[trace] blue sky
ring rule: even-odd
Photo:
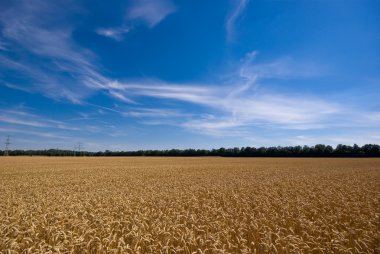
[[[310,145],[321,143],[335,145],[340,143],[351,144],[380,143],[380,2],[376,0],[257,1],[251,0],[203,1],[147,0],[113,1],[55,1],[29,0],[11,1],[0,1],[0,136],[4,139],[11,134],[12,149],[36,149],[53,148],[72,149],[79,141],[89,151],[184,148],[209,148],[245,146]]]

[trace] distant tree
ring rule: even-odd
[[[355,144],[353,146],[338,144],[335,149],[331,145],[318,144],[312,147],[306,146],[289,146],[283,147],[279,146],[275,147],[263,147],[257,148],[253,147],[229,148],[227,149],[223,147],[216,149],[209,150],[199,149],[189,149],[181,150],[177,149],[165,150],[149,150],[127,151],[110,151],[110,150],[95,152],[81,151],[76,153],[77,156],[218,156],[241,157],[277,157],[281,156],[286,157],[340,157],[380,157],[380,146],[375,144],[367,144],[361,147]],[[22,155],[27,156],[73,156],[74,152],[70,150],[49,149],[47,150],[13,150],[9,151],[9,155],[14,156],[18,156]],[[0,150],[0,155],[4,155],[4,151]]]
[[[331,156],[333,154],[334,150],[332,146],[328,145],[327,145],[325,149],[325,155],[327,156]]]

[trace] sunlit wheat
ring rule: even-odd
[[[380,159],[316,159],[198,158],[48,158],[9,157],[0,159],[0,253],[380,253]]]

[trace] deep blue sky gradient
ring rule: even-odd
[[[54,148],[71,149],[80,141],[86,150],[118,150],[192,148],[209,148],[245,146],[310,145],[321,143],[335,145],[340,143],[351,144],[380,143],[380,2],[375,0],[259,1],[248,0],[206,1],[144,0],[112,1],[44,1],[8,0],[0,2],[0,138],[4,139],[11,134],[12,149],[35,149]]]

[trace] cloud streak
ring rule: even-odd
[[[28,1],[23,1],[13,5],[6,9],[1,11],[0,22],[3,28],[2,33],[7,43],[18,49],[11,54],[1,56],[1,64],[3,68],[13,71],[10,75],[16,81],[9,86],[17,87],[22,90],[36,91],[41,92],[48,97],[58,99],[66,99],[72,102],[79,103],[86,97],[94,92],[100,85],[109,81],[109,79],[102,75],[98,67],[93,62],[96,57],[89,51],[80,47],[72,40],[71,35],[73,29],[70,24],[62,22],[58,25],[50,25],[57,23],[56,21],[64,19],[66,14],[58,5],[53,5],[49,2],[41,1],[36,0],[33,4]]]
[[[342,112],[342,107],[338,104],[323,100],[313,96],[294,94],[282,94],[271,91],[261,91],[258,84],[261,80],[270,79],[296,79],[301,78],[305,79],[322,75],[324,74],[317,68],[309,68],[307,64],[296,63],[290,58],[282,58],[272,62],[255,64],[254,60],[259,52],[254,51],[247,54],[237,69],[227,81],[213,83],[175,83],[153,80],[141,80],[118,82],[114,81],[103,85],[110,91],[119,95],[138,100],[141,97],[148,97],[166,101],[176,102],[180,105],[187,103],[201,107],[200,111],[195,115],[179,123],[175,120],[175,124],[192,131],[200,131],[213,135],[224,135],[228,133],[242,133],[245,129],[253,127],[302,130],[327,128]],[[144,116],[143,112],[135,113],[135,115]],[[130,116],[134,114],[123,114]]]
[[[99,35],[118,41],[122,41],[124,38],[124,34],[130,32],[130,28],[126,27],[116,27],[112,28],[100,28],[96,29],[96,33]]]
[[[108,89],[116,91],[121,94],[125,94],[132,98],[147,97],[158,99],[164,101],[178,102],[174,105],[180,105],[187,103],[201,107],[198,112],[185,119],[180,117],[172,116],[176,121],[170,123],[192,131],[217,136],[247,136],[255,129],[304,131],[358,126],[364,122],[365,127],[375,126],[378,119],[378,113],[359,112],[339,103],[309,95],[293,93],[283,94],[274,91],[259,89],[260,81],[269,79],[273,80],[286,79],[292,80],[297,79],[308,79],[325,75],[325,69],[317,66],[294,61],[290,58],[281,58],[271,62],[255,64],[256,51],[247,54],[239,67],[227,81],[214,84],[209,83],[205,84],[198,83],[188,84],[146,80],[141,80],[126,82],[113,82],[107,85]],[[159,124],[160,120],[154,122]]]
[[[227,40],[228,42],[232,42],[235,38],[235,26],[237,21],[244,11],[247,6],[249,2],[249,0],[233,0],[234,4],[233,8],[227,18],[225,26],[226,28],[226,32]]]
[[[48,128],[64,130],[73,131],[77,131],[81,129],[74,127],[68,126],[65,122],[49,119],[30,113],[26,111],[14,109],[0,109],[0,122],[1,122],[13,125],[18,125],[31,127],[42,128]]]
[[[133,4],[128,11],[128,18],[131,20],[142,20],[148,27],[152,28],[159,24],[163,20],[170,14],[176,11],[176,7],[168,0],[134,0]]]
[[[204,107],[204,111],[211,113],[218,113],[218,117],[210,118],[200,118],[183,123],[182,126],[189,129],[209,131],[211,133],[215,130],[226,130],[239,127],[252,126],[261,126],[268,125],[279,128],[298,129],[323,128],[329,117],[341,111],[339,106],[313,97],[292,95],[290,96],[252,92],[251,94],[248,87],[246,93],[236,93],[234,88],[240,89],[240,84],[234,84],[233,86],[191,85],[182,85],[159,82],[151,83],[135,83],[125,83],[113,84],[113,86],[120,94],[127,93],[134,96],[142,96],[188,103],[195,104]]]

